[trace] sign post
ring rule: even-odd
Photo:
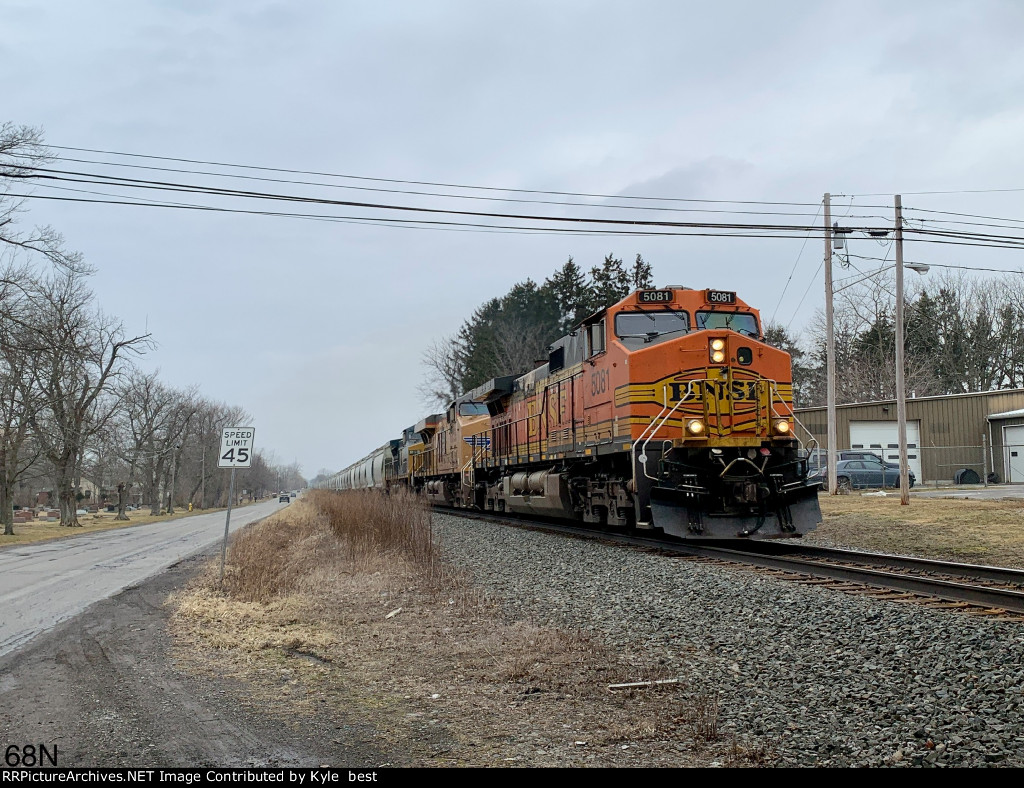
[[[231,468],[231,473],[229,487],[229,496],[221,555],[220,583],[222,587],[225,572],[226,550],[229,532],[229,525],[234,498],[235,468],[247,468],[251,467],[254,440],[254,429],[250,427],[229,427],[222,430],[222,440],[219,457],[218,467]]]

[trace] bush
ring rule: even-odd
[[[297,591],[305,579],[317,565],[329,561],[344,561],[357,570],[372,568],[384,557],[401,560],[421,571],[431,580],[440,575],[440,565],[432,535],[429,508],[417,497],[403,491],[389,496],[371,491],[350,491],[344,492],[312,491],[301,500],[278,515],[240,533],[233,538],[229,552],[231,570],[224,580],[231,596],[250,602],[266,602],[276,597]]]

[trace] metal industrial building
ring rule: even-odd
[[[981,478],[994,471],[999,482],[1024,482],[1024,388],[973,393],[913,398],[907,398],[907,437],[909,466],[919,482],[944,482],[953,480],[957,470],[972,469]],[[837,405],[837,449],[872,449],[888,462],[898,462],[896,400]],[[809,437],[816,440],[821,448],[827,448],[827,411],[825,407],[797,408],[797,435],[806,442]]]

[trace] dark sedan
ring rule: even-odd
[[[840,461],[836,463],[837,485],[840,490],[844,490],[868,488],[897,488],[900,483],[899,467],[890,464],[884,463],[878,458],[866,458]],[[824,485],[827,481],[827,469],[822,466],[812,478],[819,478]],[[909,486],[913,487],[916,481],[915,473],[908,471]]]

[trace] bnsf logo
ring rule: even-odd
[[[692,387],[687,381],[673,381],[668,383],[670,402],[677,402],[687,396],[689,389],[689,400],[702,400],[705,394],[715,399],[730,399],[734,401],[757,401],[757,389],[756,382],[750,381],[734,381],[730,384],[714,381],[702,380],[693,382]]]

